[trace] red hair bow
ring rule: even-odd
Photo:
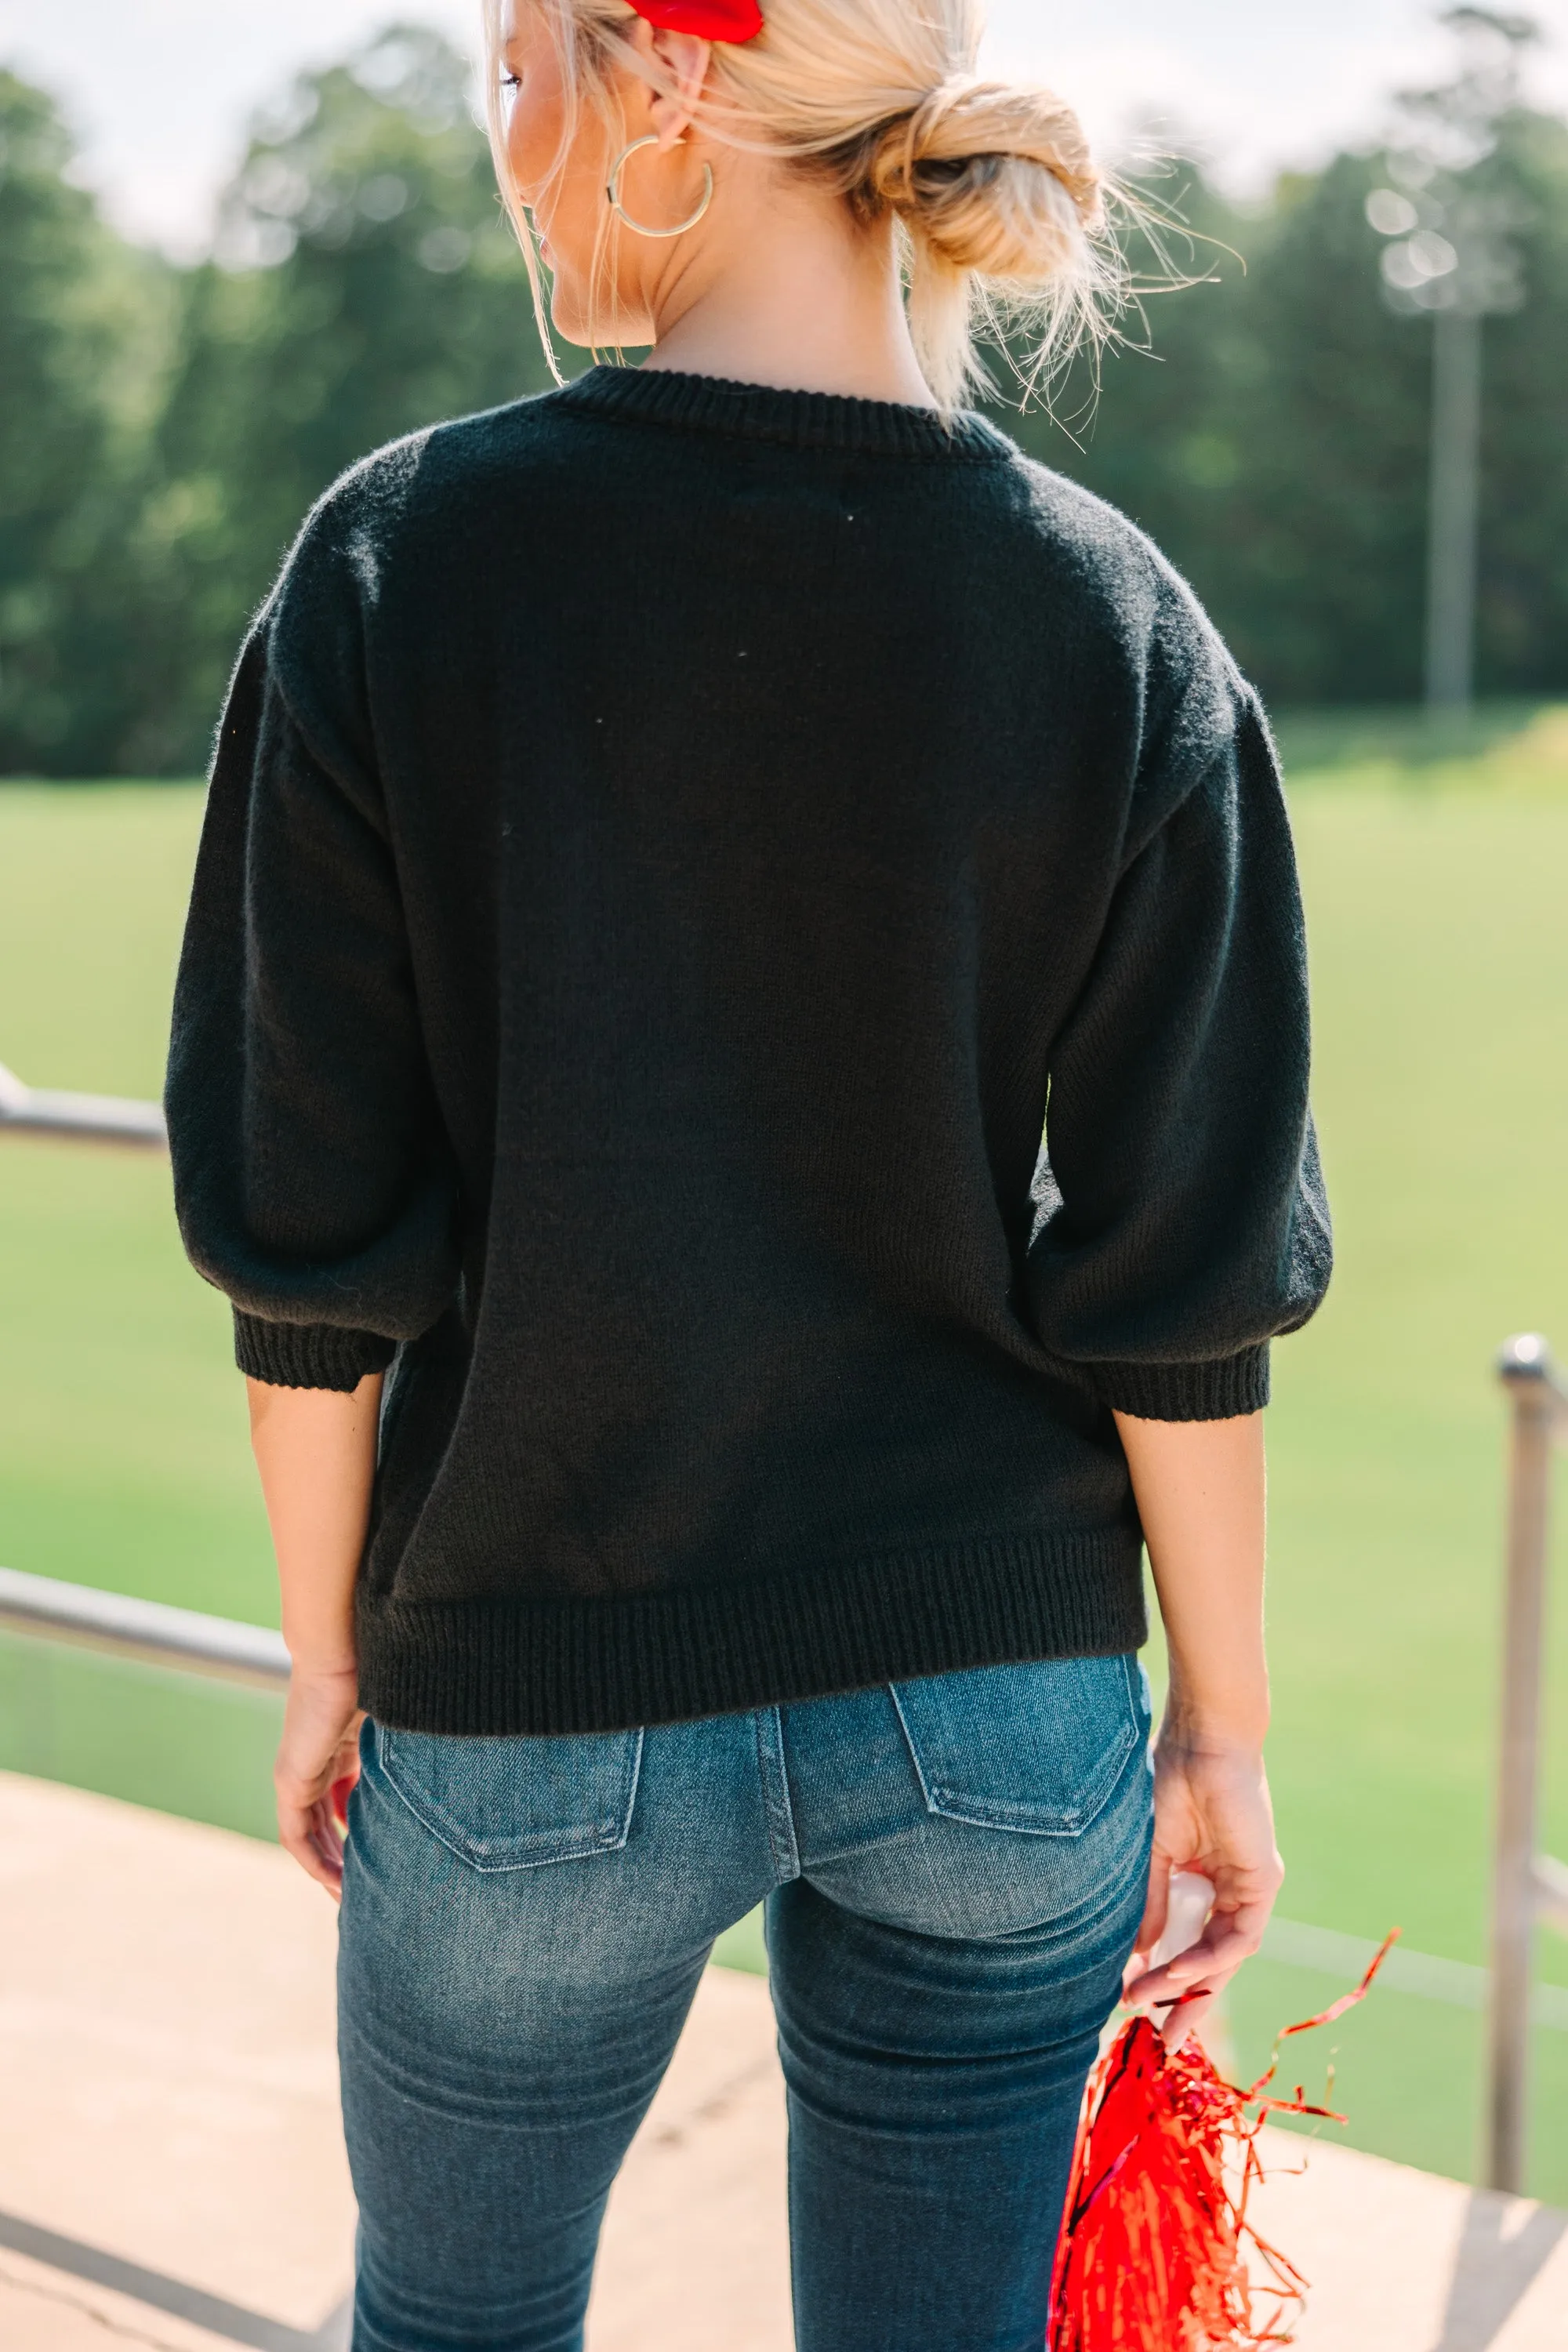
[[[715,42],[742,44],[753,38],[763,28],[763,18],[756,0],[629,0],[636,13],[657,27],[691,35]]]

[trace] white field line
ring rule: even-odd
[[[1363,1973],[1378,1948],[1373,1942],[1275,1916],[1265,1932],[1262,1958],[1355,1981]],[[1485,2010],[1489,1972],[1481,1968],[1394,1946],[1384,1963],[1377,1981],[1388,1989],[1471,2011]],[[1568,1989],[1537,1982],[1532,1990],[1532,2021],[1537,2025],[1568,2032]]]

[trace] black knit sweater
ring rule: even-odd
[[[390,1363],[374,1519],[358,1595],[363,1703],[390,1724],[466,1734],[584,1730],[698,1715],[985,1662],[1121,1650],[1144,1638],[1139,1526],[1111,1409],[1176,1421],[1244,1414],[1266,1401],[1268,1339],[1305,1321],[1324,1290],[1331,1249],[1307,1111],[1307,1010],[1300,912],[1282,791],[1260,709],[1183,583],[1129,524],[975,418],[665,373],[597,368],[570,388],[399,442],[345,476],[312,514],[244,649],[223,721],[177,992],[168,1093],[179,1213],[194,1263],[236,1302],[239,1364],[262,1381],[342,1389]]]

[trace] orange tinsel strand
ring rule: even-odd
[[[1306,2283],[1286,2258],[1262,2241],[1246,2220],[1249,2189],[1264,2177],[1256,2141],[1269,2114],[1287,2113],[1345,2121],[1329,2109],[1267,2095],[1275,2064],[1247,2091],[1226,2083],[1194,2039],[1173,2053],[1146,2017],[1128,2021],[1097,2066],[1087,2088],[1053,2283],[1047,2352],[1250,2352],[1290,2340],[1282,2325],[1289,2307],[1301,2302]],[[1279,2040],[1334,2021],[1364,1996],[1398,1930],[1387,1937],[1359,1986],[1319,2015],[1283,2030]],[[1275,2309],[1260,2323],[1244,2252],[1248,2242],[1262,2262]]]

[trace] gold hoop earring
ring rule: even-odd
[[[695,226],[703,216],[710,205],[713,192],[713,180],[710,165],[703,164],[704,188],[698,205],[687,219],[670,227],[657,228],[647,226],[628,214],[621,202],[619,185],[624,165],[630,155],[647,145],[658,143],[658,134],[648,133],[631,142],[616,159],[605,187],[605,194],[610,206],[626,226],[638,235],[653,238],[668,238],[681,235]]]

